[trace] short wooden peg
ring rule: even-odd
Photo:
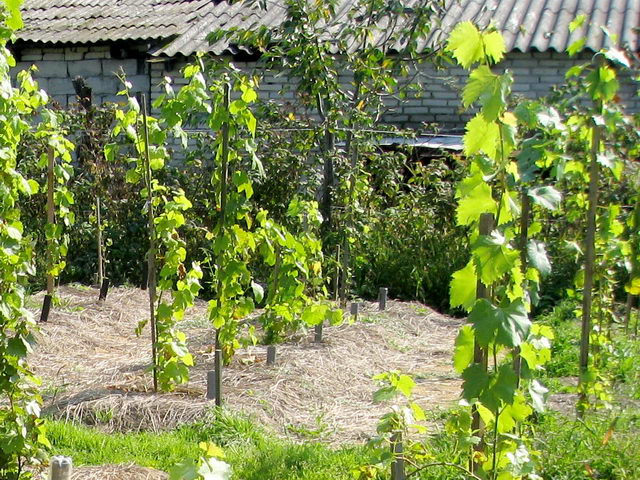
[[[48,294],[44,296],[44,299],[42,309],[41,311],[40,322],[47,322],[50,313],[52,301],[52,296]]]
[[[215,371],[207,371],[207,384],[206,397],[208,400],[212,400],[216,398],[216,384],[215,377],[216,379]]]
[[[355,322],[356,320],[357,322],[360,311],[360,307],[362,305],[358,302],[354,302],[352,303],[351,304],[350,310],[352,317],[353,315]]]
[[[110,283],[108,278],[103,278],[103,279],[100,290],[99,296],[99,300],[103,301],[106,300]]]
[[[321,343],[323,340],[323,325],[322,323],[320,324],[315,326],[314,331],[315,335],[314,336],[314,342],[317,343]]]
[[[71,480],[72,470],[72,460],[70,457],[60,456],[55,456],[51,458],[50,469],[50,480]]]
[[[266,361],[267,365],[274,365],[276,360],[276,346],[274,345],[270,345],[268,346],[267,347],[267,359]]]
[[[391,465],[391,480],[406,480],[404,457],[403,456],[403,448],[402,437],[401,433],[395,433],[391,438],[391,451],[393,455],[393,461]]]
[[[379,290],[378,302],[379,304],[379,310],[382,311],[386,309],[386,305],[388,296],[388,288],[386,287],[381,287]]]

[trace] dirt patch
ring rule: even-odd
[[[374,434],[377,421],[389,408],[389,404],[372,404],[372,395],[377,387],[370,377],[385,370],[400,370],[417,378],[416,399],[425,408],[449,407],[457,400],[460,390],[460,382],[451,365],[453,342],[461,321],[441,315],[418,303],[390,301],[386,311],[378,312],[377,304],[365,302],[358,322],[324,328],[324,343],[315,345],[312,332],[278,346],[276,365],[266,366],[266,347],[256,346],[239,351],[232,364],[224,370],[223,394],[226,407],[252,416],[281,435],[304,440],[314,439],[333,444],[360,441]],[[144,291],[128,288],[112,289],[106,302],[98,302],[98,290],[79,286],[66,286],[59,289],[60,304],[54,308],[48,323],[42,325],[36,349],[29,359],[35,372],[42,377],[46,411],[58,418],[80,421],[110,431],[163,430],[199,418],[213,404],[205,398],[207,371],[213,367],[213,330],[206,326],[206,304],[201,302],[188,312],[183,326],[196,360],[189,383],[171,394],[154,394],[151,389],[149,332],[148,327],[140,338],[133,334],[137,323],[147,317],[147,297]],[[32,298],[34,307],[42,302],[39,295]]]

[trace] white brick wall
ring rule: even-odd
[[[120,90],[122,85],[114,73],[123,69],[128,79],[133,85],[133,92],[149,94],[149,64],[134,58],[122,59],[111,58],[111,51],[108,45],[96,45],[92,46],[54,48],[50,47],[40,48],[26,48],[17,53],[17,66],[11,71],[14,78],[20,70],[28,69],[34,64],[38,70],[32,75],[52,98],[63,106],[76,102],[75,92],[71,80],[77,76],[83,76],[92,89],[94,103],[98,104],[108,101],[119,101],[115,94]]]
[[[159,86],[165,76],[172,77],[176,85],[182,84],[180,70],[186,63],[186,59],[174,59],[149,63],[139,59],[128,58],[123,60],[111,58],[109,46],[50,48],[29,48],[21,51],[16,72],[34,64],[40,69],[34,76],[52,96],[64,106],[76,101],[71,79],[78,75],[84,76],[93,89],[94,102],[117,101],[116,93],[122,87],[114,74],[122,68],[133,85],[133,92],[148,94],[153,102],[162,91]],[[424,91],[417,99],[411,94],[402,101],[392,97],[384,98],[385,112],[382,121],[404,127],[418,127],[437,122],[442,130],[461,129],[473,112],[462,111],[460,100],[460,93],[468,74],[458,67],[439,71],[429,64],[423,64],[410,80],[423,85]],[[513,93],[525,97],[533,98],[549,94],[552,86],[563,84],[565,71],[572,66],[590,60],[590,55],[586,54],[574,59],[569,59],[563,54],[555,52],[538,52],[528,53],[512,52],[495,70],[509,69],[515,77]],[[260,91],[260,99],[286,103],[293,108],[295,82],[290,80],[286,75],[262,71],[260,62],[237,62],[235,66],[249,73],[263,74]],[[622,98],[632,112],[640,112],[640,100],[636,94],[637,90],[631,82],[623,82]],[[348,72],[340,74],[340,81],[347,85],[353,81],[353,75]],[[297,113],[315,116],[314,111]]]

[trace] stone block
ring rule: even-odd
[[[80,52],[65,52],[64,57],[65,61],[72,61],[83,60],[84,58],[84,53]]]
[[[92,88],[94,95],[100,96],[101,95],[113,95],[117,93],[121,88],[121,84],[117,77],[113,75],[107,76],[89,77],[86,79],[88,84]]]
[[[130,75],[132,76],[127,76],[127,80],[132,84],[132,91],[135,92],[145,92],[145,93],[149,91],[149,77],[145,75]]]
[[[90,51],[86,53],[85,54],[84,58],[87,59],[106,59],[110,58],[110,52],[108,51],[104,52],[100,51],[98,52],[94,51]]]
[[[86,60],[73,61],[68,63],[68,70],[70,78],[74,78],[77,76],[87,77],[91,77],[98,76],[102,74],[102,69],[101,62],[98,60],[92,59]]]
[[[37,62],[37,66],[39,71],[38,77],[55,78],[65,78],[68,76],[67,67],[67,63],[63,61],[43,61]]]
[[[70,78],[49,78],[48,81],[48,93],[55,97],[63,95],[65,96],[75,94],[75,90],[74,89]]]
[[[137,59],[106,59],[102,61],[102,70],[105,75],[115,73],[119,73],[122,69],[128,75],[135,75],[137,72]]]
[[[67,99],[67,95],[52,95],[51,98],[52,102],[59,104],[62,107],[67,107],[68,104]]]
[[[37,61],[41,61],[42,59],[42,54],[24,54],[20,57],[22,61],[32,61],[30,62]]]
[[[66,59],[64,53],[44,53],[43,56],[43,60],[57,60],[57,61]]]

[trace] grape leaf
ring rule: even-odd
[[[459,201],[457,209],[457,221],[458,225],[469,225],[478,220],[482,213],[496,213],[497,209],[496,202],[493,200],[491,187],[487,184],[483,182],[477,185],[467,192],[466,196],[462,197]]]
[[[471,21],[466,21],[458,24],[451,33],[446,48],[461,65],[466,69],[470,68],[474,63],[480,61],[483,57],[483,43],[481,33]]]
[[[534,240],[529,240],[527,247],[527,255],[530,262],[542,275],[547,275],[551,273],[552,267],[546,252],[545,245],[541,242]]]
[[[503,36],[497,31],[493,31],[482,35],[483,46],[485,55],[489,60],[490,58],[493,63],[497,63],[502,60],[506,51],[506,48]]]
[[[471,402],[474,399],[479,398],[480,394],[486,389],[489,384],[489,375],[481,364],[476,363],[468,367],[462,374],[463,381],[462,390],[462,398]]]
[[[529,387],[529,393],[531,397],[533,407],[536,411],[540,413],[544,412],[545,408],[545,403],[547,394],[550,391],[536,380],[533,380]]]
[[[465,125],[465,134],[463,138],[464,149],[465,155],[470,155],[482,152],[495,159],[496,155],[497,143],[500,134],[499,127],[495,122],[487,122],[483,115],[479,113]]]
[[[476,292],[477,278],[474,266],[471,260],[463,269],[459,270],[452,275],[452,280],[450,286],[450,303],[452,307],[460,306],[469,311],[473,305],[476,298]]]
[[[510,248],[507,243],[505,238],[498,231],[494,231],[491,235],[486,235],[480,236],[471,249],[476,262],[475,265],[480,278],[485,285],[490,285],[501,278],[506,273],[512,269],[519,257],[519,252]]]
[[[482,107],[482,114],[487,122],[493,122],[499,117],[500,113],[506,104],[506,99],[511,81],[510,75],[495,75],[487,65],[482,65],[471,72],[470,77],[463,91],[463,106],[468,107],[478,99]]]
[[[474,356],[474,335],[473,328],[469,325],[465,325],[460,330],[455,342],[455,348],[453,357],[454,367],[461,374],[469,365],[472,361]]]
[[[517,299],[506,307],[499,307],[492,305],[487,299],[480,299],[475,305],[469,316],[469,322],[473,324],[476,332],[476,339],[481,346],[485,347],[494,341],[500,344],[510,347],[515,347],[520,345],[528,335],[531,325],[525,306],[521,299]]]
[[[553,187],[549,186],[540,187],[534,188],[528,190],[528,194],[534,203],[548,209],[553,211],[558,209],[562,200],[562,194]]]

